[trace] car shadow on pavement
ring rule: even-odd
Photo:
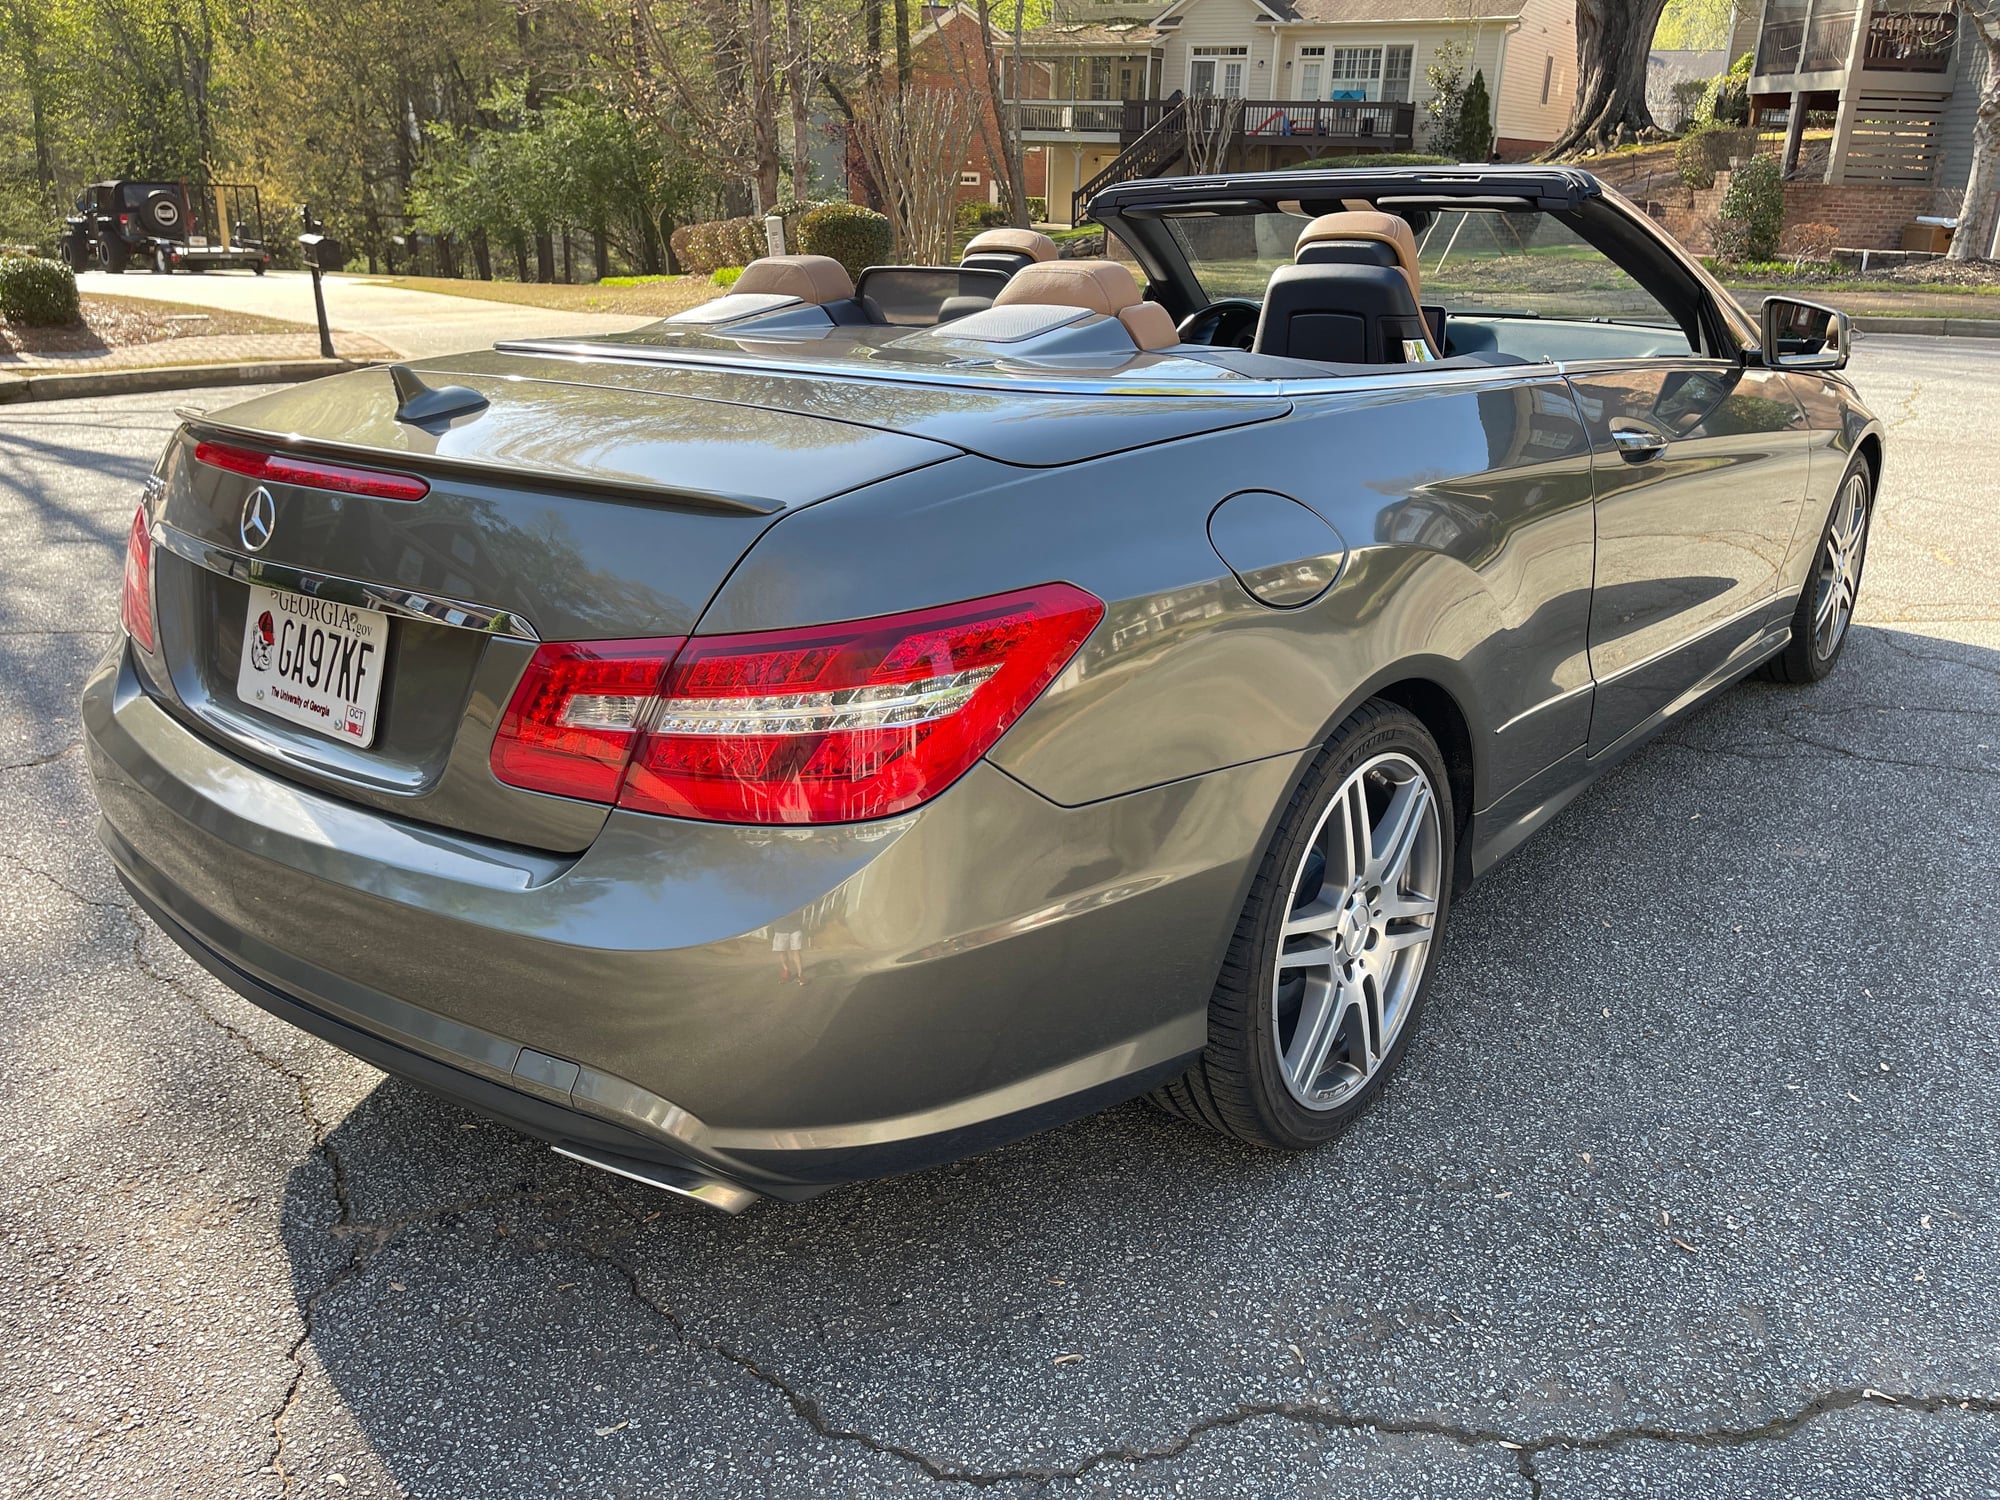
[[[1611,775],[1461,901],[1416,1045],[1383,1099],[1328,1148],[1296,1159],[1255,1152],[1130,1104],[953,1166],[726,1217],[564,1161],[527,1139],[392,1080],[368,1092],[291,1175],[284,1218],[301,1316],[300,1377],[279,1417],[285,1472],[309,1478],[365,1446],[394,1484],[414,1494],[902,1494],[957,1479],[1024,1493],[1068,1477],[1123,1495],[1213,1478],[1206,1493],[1313,1492],[1297,1476],[1362,1456],[1385,1493],[1518,1493],[1529,1453],[1555,1496],[1561,1464],[1640,1432],[1707,1452],[1879,1392],[1990,1390],[1995,1381],[1990,1222],[2000,1206],[2000,1090],[1992,1063],[2000,923],[1968,921],[1967,891],[1994,893],[1991,851],[2000,832],[2000,652],[1864,625],[1836,676],[1810,689],[1746,683]]]

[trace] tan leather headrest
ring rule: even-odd
[[[1420,267],[1414,233],[1407,221],[1396,215],[1378,211],[1345,211],[1322,215],[1315,219],[1300,233],[1295,248],[1295,257],[1311,244],[1346,241],[1372,241],[1390,245],[1415,298],[1420,301]]]
[[[1120,310],[1117,315],[1138,348],[1147,351],[1176,347],[1181,341],[1176,325],[1165,308],[1156,303],[1143,301]]]
[[[1058,247],[1049,236],[1032,230],[1003,227],[985,230],[975,236],[966,244],[965,256],[987,251],[1024,254],[1037,264],[1058,259]]]
[[[994,306],[1021,304],[1073,307],[1117,318],[1139,350],[1152,350],[1173,347],[1181,341],[1171,316],[1160,305],[1144,301],[1136,279],[1124,264],[1109,260],[1057,260],[1029,265],[1016,273],[994,299]]]
[[[1142,302],[1141,292],[1130,270],[1120,262],[1104,259],[1085,260],[1059,260],[1031,265],[1016,273],[994,299],[995,306],[1024,303],[1075,307],[1109,316]]]
[[[845,299],[853,295],[853,283],[844,267],[831,257],[816,255],[763,256],[746,266],[732,288],[734,292],[788,295],[816,305]]]

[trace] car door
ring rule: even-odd
[[[1809,444],[1805,414],[1781,374],[1731,360],[1692,357],[1609,361],[1567,367],[1592,443],[1597,553],[1589,631],[1589,659],[1597,686],[1589,742],[1595,756],[1722,676],[1790,613],[1775,589],[1806,489]]]

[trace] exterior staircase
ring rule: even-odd
[[[1071,224],[1086,223],[1088,201],[1103,188],[1125,181],[1160,175],[1186,152],[1189,117],[1188,103],[1179,90],[1169,97],[1161,116],[1129,143],[1112,161],[1072,194]]]

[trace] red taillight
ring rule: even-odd
[[[151,585],[150,572],[152,545],[146,511],[142,505],[136,512],[129,530],[121,600],[121,620],[126,633],[150,654],[154,651],[155,641],[151,609]]]
[[[983,756],[1065,666],[1103,615],[1099,600],[1069,585],[1054,584],[966,603],[843,624],[760,634],[696,638],[685,643],[640,642],[542,646],[506,711],[493,751],[494,772],[509,783],[685,818],[738,823],[793,824],[856,821],[898,813],[938,795]],[[571,703],[610,699],[609,710],[592,707],[584,729]],[[623,679],[611,672],[611,660],[646,666]],[[650,697],[635,709],[630,699],[643,691]]]
[[[642,722],[655,701],[662,680],[682,641],[675,639],[544,644],[537,649],[513,695],[496,734],[490,759],[495,776],[509,785],[605,803],[614,802]]]
[[[212,442],[198,442],[194,454],[196,461],[263,481],[284,483],[349,494],[401,501],[420,501],[428,492],[428,482],[417,477],[240,448]]]

